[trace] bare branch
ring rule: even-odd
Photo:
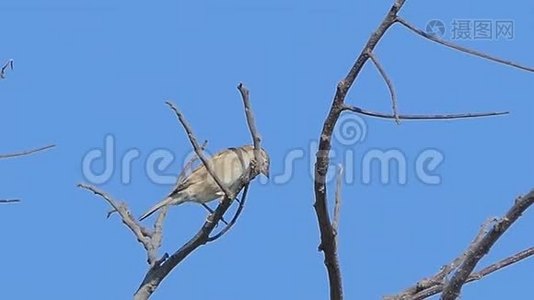
[[[19,199],[0,199],[0,204],[15,203],[22,201]]]
[[[223,200],[216,209],[213,214],[209,215],[206,221],[197,233],[188,242],[166,259],[162,259],[159,264],[156,264],[151,267],[146,274],[139,288],[134,295],[135,300],[147,300],[166,276],[184,259],[199,247],[209,242],[209,235],[214,229],[217,223],[228,209],[232,203],[231,199],[225,196]],[[243,178],[241,183],[244,185],[246,180],[250,178]],[[240,186],[241,189],[244,186]]]
[[[329,282],[331,300],[339,300],[343,299],[343,293],[341,272],[338,258],[336,236],[330,220],[327,197],[326,176],[329,166],[329,154],[331,147],[331,142],[333,131],[341,113],[344,109],[344,102],[350,88],[353,84],[356,78],[369,58],[368,53],[372,53],[379,41],[390,27],[395,23],[397,14],[406,1],[404,0],[396,0],[383,20],[376,31],[371,35],[364,48],[343,80],[338,83],[336,91],[328,116],[324,122],[319,141],[319,146],[316,155],[316,160],[314,177],[315,179],[314,184],[315,200],[314,207],[319,225],[321,242],[318,248],[324,253],[324,263],[327,270]]]
[[[239,83],[238,87],[237,87],[241,94],[248,126],[253,140],[254,150],[254,154],[256,163],[264,162],[260,159],[261,139],[256,128],[254,116],[251,108],[249,96],[249,90],[241,83]]]
[[[485,268],[478,272],[471,274],[466,281],[466,283],[470,283],[481,279],[495,272],[529,257],[534,255],[534,247],[532,247],[500,261]],[[436,281],[431,284],[424,287],[422,286],[417,286],[420,288],[413,287],[411,291],[408,290],[400,295],[391,297],[385,297],[385,299],[392,300],[422,300],[442,292],[444,285],[442,281]],[[418,290],[419,292],[415,294],[414,291]]]
[[[319,225],[321,242],[319,248],[324,254],[324,261],[328,274],[331,300],[339,300],[343,298],[342,280],[337,251],[336,233],[332,225],[328,211],[326,176],[328,172],[330,160],[329,155],[332,146],[331,142],[334,129],[340,116],[343,111],[349,111],[373,117],[399,120],[403,119],[408,120],[460,119],[467,118],[482,117],[507,114],[506,112],[475,113],[439,115],[398,115],[396,95],[391,81],[373,53],[374,49],[387,31],[392,25],[398,22],[424,37],[454,49],[480,57],[529,71],[534,71],[534,69],[459,46],[432,36],[416,28],[397,15],[405,3],[405,0],[395,0],[389,11],[376,30],[370,37],[351,68],[345,78],[339,82],[328,114],[324,122],[319,139],[319,146],[317,151],[314,177],[315,181],[314,185],[315,199],[314,207]],[[386,82],[392,98],[393,115],[368,111],[355,106],[347,105],[345,100],[350,89],[365,64],[370,58]],[[450,268],[446,267],[436,275],[444,279]]]
[[[243,193],[241,198],[243,199],[239,202],[239,205],[237,210],[230,222],[226,224],[225,228],[223,228],[220,232],[215,235],[208,238],[208,242],[211,242],[216,240],[222,236],[233,227],[240,215],[244,207],[246,199],[248,193],[249,183],[247,183],[244,187]]]
[[[239,184],[235,191],[239,191],[244,188],[242,200],[239,207],[230,223],[220,232],[212,237],[210,235],[232,203],[233,198],[237,195],[238,192],[228,192],[222,188],[222,185],[218,183],[222,190],[225,191],[225,196],[213,213],[210,214],[205,222],[198,232],[184,245],[170,256],[165,256],[155,264],[150,267],[138,289],[134,295],[134,299],[139,300],[147,300],[166,276],[184,259],[196,249],[201,246],[217,239],[223,235],[234,225],[242,210],[245,202],[249,182],[258,174],[257,163],[251,163],[248,169],[239,179]],[[257,132],[251,108],[250,107],[248,90],[241,83],[238,87],[242,95],[245,106],[245,110],[248,124],[255,146],[255,150],[259,149],[261,141]],[[190,141],[198,156],[202,161],[211,175],[217,182],[218,178],[209,168],[210,167],[203,155],[190,128],[182,115],[171,102],[166,102],[176,114],[185,129]],[[255,151],[255,162],[259,161],[259,156],[257,156]]]
[[[209,206],[205,203],[201,203],[202,206],[211,214],[215,213],[214,212],[214,210]],[[228,223],[224,218],[223,216],[220,221],[224,223],[226,225],[228,225]]]
[[[417,115],[398,115],[398,116],[365,110],[356,106],[346,104],[342,104],[342,111],[349,111],[360,114],[373,117],[384,119],[394,119],[397,117],[402,120],[443,120],[458,119],[479,118],[483,117],[505,115],[510,113],[508,112],[496,112],[474,113],[449,114]]]
[[[442,299],[456,299],[451,297],[458,297],[462,286],[466,283],[478,280],[494,272],[534,255],[534,247],[528,249],[500,261],[474,273],[472,272],[479,260],[487,253],[493,245],[504,233],[534,202],[534,190],[533,190],[525,196],[517,199],[514,204],[502,218],[486,221],[481,227],[481,229],[473,241],[468,247],[466,251],[456,258],[449,264],[443,267],[442,270],[432,277],[421,280],[415,285],[396,295],[385,297],[385,299],[392,300],[421,300],[437,294],[443,291],[448,287],[450,291],[442,295]],[[446,277],[452,273],[451,279],[447,282]],[[454,288],[450,287],[454,284]]]
[[[385,70],[380,63],[377,58],[372,51],[368,51],[367,54],[376,67],[386,83],[387,86],[390,93],[392,105],[393,114],[396,122],[398,125],[400,122],[400,120],[397,107],[397,98],[394,86],[392,82],[388,76]]]
[[[234,197],[226,186],[222,182],[215,173],[212,167],[209,163],[208,160],[204,154],[193,133],[191,128],[182,113],[178,110],[174,104],[169,101],[165,102],[175,113],[187,134],[195,152],[202,162],[210,175],[214,180],[222,191],[223,191],[227,198],[233,199]]]
[[[24,151],[14,153],[6,154],[0,154],[0,159],[15,158],[13,157],[27,156],[32,154],[50,149],[56,146],[54,145],[48,145],[43,147],[42,147]]]
[[[343,168],[341,164],[340,163],[337,167],[336,192],[335,190],[335,203],[333,216],[332,227],[335,235],[337,238],[338,232],[341,206],[342,198],[341,194],[342,182]]]
[[[143,246],[147,252],[148,262],[151,264],[157,260],[157,248],[153,247],[151,233],[138,223],[136,219],[132,216],[125,203],[114,201],[109,195],[95,187],[85,184],[78,184],[78,187],[89,191],[99,196],[105,200],[113,209],[116,212],[120,215],[122,221],[130,230],[134,235],[137,239]]]
[[[153,229],[153,233],[151,237],[151,250],[156,254],[151,257],[154,258],[158,251],[162,244],[163,234],[163,223],[168,211],[169,207],[170,206],[165,206],[160,209],[160,212],[154,224]],[[152,261],[148,260],[150,265],[159,264],[153,260]]]
[[[480,51],[474,50],[458,45],[446,40],[442,39],[437,36],[429,34],[411,24],[406,20],[402,18],[397,16],[397,21],[413,32],[427,39],[435,42],[442,45],[456,50],[462,52],[485,59],[498,63],[506,65],[530,72],[534,72],[534,68],[530,67],[514,62],[486,54]]]
[[[506,258],[498,262],[486,267],[479,271],[471,274],[468,278],[466,282],[470,282],[478,280],[494,272],[504,268],[520,261],[534,255],[534,247],[531,247],[516,254]]]
[[[534,255],[534,246],[504,259],[498,262],[486,267],[479,271],[471,274],[466,281],[466,283],[470,283],[481,279],[497,271],[530,257]],[[421,291],[413,296],[409,293],[408,292],[404,298],[393,298],[391,299],[414,300],[422,300],[442,292],[443,288],[443,283],[442,285],[440,281],[439,284],[431,285]]]
[[[0,79],[5,79],[6,70],[9,68],[11,70],[13,70],[14,66],[14,61],[13,59],[9,59],[2,67],[0,70]]]
[[[534,190],[525,196],[517,199],[515,203],[505,216],[498,220],[495,223],[487,234],[478,241],[471,245],[465,259],[448,283],[444,287],[441,299],[446,300],[454,300],[459,296],[462,287],[477,264],[484,255],[488,253],[491,248],[495,243],[506,231],[522,214],[527,209],[534,203]]]
[[[181,172],[177,178],[177,182],[179,183],[183,181],[186,178],[187,174],[188,176],[187,171],[193,168],[193,166],[198,160],[199,159],[197,155],[196,155],[188,161],[184,166]],[[201,149],[203,152],[206,148],[208,143],[208,140],[205,140],[203,144],[201,145]]]

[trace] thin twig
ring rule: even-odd
[[[239,83],[238,88],[242,97],[247,124],[253,141],[254,149],[255,167],[259,167],[259,163],[264,163],[261,158],[260,152],[261,146],[261,138],[257,130],[255,120],[251,106],[250,102],[249,91],[244,85],[243,83]],[[238,200],[239,205],[237,210],[230,222],[228,223],[225,222],[227,226],[226,226],[217,234],[209,238],[208,241],[213,241],[219,238],[232,228],[232,227],[236,222],[240,215],[244,207],[246,199],[248,193],[249,183],[247,183],[244,188],[243,194],[240,201]],[[256,168],[251,168],[249,176],[252,178],[256,176],[258,170],[253,170]]]
[[[394,117],[397,124],[400,124],[400,120],[397,107],[397,98],[395,89],[393,84],[391,80],[388,76],[385,70],[382,66],[375,54],[371,51],[368,51],[367,54],[370,58],[373,63],[376,67],[386,83],[387,86],[390,93],[391,100],[392,104],[392,108]]]
[[[201,203],[202,206],[211,214],[215,213],[214,212],[214,210],[205,203]],[[224,218],[223,216],[221,219],[221,223],[222,222],[226,225],[228,225],[228,223]]]
[[[532,247],[514,255],[510,256],[479,271],[471,274],[466,281],[466,283],[470,283],[481,279],[497,271],[530,257],[534,255],[534,247]],[[385,299],[394,300],[422,300],[437,294],[443,291],[444,286],[440,281],[439,283],[429,286],[424,289],[420,289],[418,293],[414,295],[413,293],[407,293],[402,296],[397,296]]]
[[[400,115],[396,116],[391,114],[387,114],[378,112],[369,111],[353,105],[343,104],[342,111],[349,111],[360,114],[373,117],[384,119],[394,119],[397,117],[402,120],[443,120],[460,119],[479,118],[483,117],[505,115],[510,113],[508,112],[496,112],[474,113],[448,114],[440,114],[408,115]]]
[[[498,63],[506,65],[530,72],[534,72],[534,68],[530,67],[514,62],[483,53],[483,52],[471,49],[464,47],[443,39],[435,35],[429,34],[422,30],[411,24],[406,20],[402,18],[397,16],[397,21],[413,32],[429,40],[433,41],[442,45],[456,50],[465,53],[485,59]]]
[[[0,70],[0,79],[5,79],[6,69],[7,71],[8,67],[12,70],[14,69],[14,61],[13,59],[9,59],[2,67]]]
[[[333,216],[332,227],[337,239],[340,218],[341,206],[342,199],[341,192],[342,184],[343,168],[341,164],[340,163],[337,167],[336,192],[335,190],[335,203]]]
[[[232,228],[232,227],[236,222],[240,215],[244,207],[248,191],[249,185],[249,183],[247,183],[244,188],[243,193],[242,199],[239,203],[238,209],[229,223],[226,223],[227,227],[226,225],[220,232],[215,235],[208,238],[208,242],[211,242],[216,240],[222,236],[229,230]]]
[[[0,199],[0,203],[4,204],[7,203],[16,203],[22,201],[19,199]]]
[[[181,183],[185,179],[188,174],[187,175],[187,171],[192,169],[194,164],[200,159],[198,157],[195,153],[195,156],[190,159],[184,166],[181,172],[177,178],[177,183]],[[203,144],[201,146],[202,151],[204,151],[206,149],[208,142],[208,140],[205,140]]]
[[[151,248],[154,253],[157,254],[158,249],[160,248],[162,244],[163,234],[163,224],[169,208],[168,204],[160,209],[160,212],[154,224],[153,229],[153,233],[151,237]],[[155,264],[159,264],[159,262],[154,262],[154,260],[148,262],[151,265]]]
[[[178,184],[183,182],[187,177],[188,174],[187,171],[192,169],[194,164],[199,160],[198,155],[194,154],[196,155],[190,159],[185,165],[178,177],[177,182]],[[200,204],[211,214],[213,214],[214,210],[210,208],[207,204],[203,203]],[[206,148],[208,142],[206,139],[200,148],[203,152]],[[224,218],[220,219],[224,224],[228,224]]]
[[[504,268],[520,261],[534,255],[534,247],[531,247],[516,254],[512,256],[506,258],[498,262],[486,267],[479,271],[471,274],[466,282],[470,282],[478,280],[494,272]]]
[[[78,184],[78,187],[89,191],[99,196],[105,200],[120,216],[122,221],[130,230],[134,235],[137,239],[143,246],[147,252],[147,259],[149,263],[153,263],[157,258],[156,250],[152,243],[151,237],[147,230],[138,223],[136,219],[132,216],[125,204],[116,201],[112,199],[109,195],[93,186],[85,184]]]
[[[233,199],[235,195],[233,195],[227,187],[222,183],[221,179],[217,176],[205,155],[204,155],[200,145],[198,143],[193,133],[191,128],[183,115],[177,108],[174,104],[169,101],[165,102],[175,113],[187,134],[195,152],[202,162],[210,175],[214,180],[219,187],[224,193],[228,198]]]
[[[260,150],[261,148],[261,138],[257,131],[255,123],[255,119],[251,108],[249,96],[249,90],[241,83],[239,83],[238,87],[237,87],[241,94],[244,106],[245,113],[248,126],[251,135],[253,140],[254,149],[254,153],[255,159],[257,164],[261,164],[266,163],[261,160]]]
[[[52,144],[53,145],[49,145],[42,147],[33,149],[19,152],[7,154],[0,154],[0,159],[15,158],[13,157],[27,156],[32,154],[50,149],[56,146]]]

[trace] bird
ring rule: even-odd
[[[187,202],[196,202],[204,205],[216,199],[226,196],[217,183],[209,173],[205,165],[202,163],[186,177],[178,182],[170,194],[164,199],[156,204],[138,219],[142,221],[163,207],[169,205],[178,205]],[[208,164],[221,182],[230,192],[238,192],[234,190],[240,185],[240,179],[248,169],[251,163],[255,158],[253,145],[244,145],[244,146],[233,148],[228,148],[217,153],[207,161]],[[269,178],[270,159],[266,151],[262,147],[259,152],[261,162],[257,162],[258,172]]]

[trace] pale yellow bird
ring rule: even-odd
[[[169,205],[178,205],[187,202],[194,202],[204,204],[223,197],[224,193],[210,174],[202,162],[198,167],[191,172],[184,180],[179,181],[171,193],[166,198],[155,205],[139,218],[142,220],[146,218],[163,207]],[[237,193],[236,189],[240,183],[240,179],[248,169],[252,160],[254,159],[254,148],[251,144],[236,148],[229,148],[217,153],[207,161],[208,163],[222,183],[229,191]],[[258,162],[259,172],[269,178],[270,158],[264,149],[260,149],[260,158],[264,162]]]

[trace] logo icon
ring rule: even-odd
[[[430,34],[430,35],[438,37],[442,37],[445,33],[445,27],[444,23],[440,20],[436,19],[429,21],[426,26],[426,33]]]

